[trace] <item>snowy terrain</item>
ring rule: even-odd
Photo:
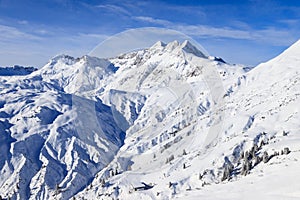
[[[300,116],[299,111],[300,99],[299,69],[300,40],[277,57],[250,70],[242,66],[228,64],[220,58],[208,57],[187,41],[180,43],[175,41],[167,44],[158,42],[148,49],[124,54],[108,59],[85,56],[78,58],[62,55],[53,58],[44,67],[25,76],[0,76],[0,194],[2,198],[23,199],[216,199],[300,199],[300,170]]]

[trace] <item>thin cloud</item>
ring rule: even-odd
[[[7,66],[16,64],[27,65],[33,65],[37,67],[43,66],[47,61],[51,57],[58,54],[69,54],[73,56],[81,56],[86,54],[99,43],[108,37],[106,34],[86,33],[71,33],[67,32],[62,28],[51,27],[51,26],[46,27],[33,24],[30,28],[31,32],[23,30],[23,26],[17,27],[18,23],[16,19],[16,27],[12,26],[8,26],[0,23],[0,45],[2,48],[0,51],[0,66]]]
[[[287,46],[296,41],[298,39],[293,35],[296,35],[289,30],[279,30],[275,28],[269,27],[271,28],[266,28],[268,29],[254,31],[254,32],[252,35],[252,39],[261,42],[267,42],[273,45],[280,46]]]
[[[169,21],[160,19],[156,19],[151,17],[143,16],[136,16],[132,18],[135,20],[142,21],[144,22],[151,23],[159,25],[168,26],[172,25],[173,24]]]
[[[41,38],[34,35],[23,32],[14,27],[10,26],[0,25],[0,39],[1,41],[5,41],[13,39],[18,39],[35,40],[40,40]]]
[[[17,22],[22,25],[26,25],[30,23],[26,20],[21,20]]]
[[[96,38],[101,39],[105,39],[110,36],[103,34],[86,33],[80,33],[78,35],[83,37]]]
[[[133,19],[137,20],[158,25],[162,25],[168,28],[174,29],[185,33],[192,36],[205,37],[221,37],[225,38],[242,39],[250,39],[251,35],[246,31],[230,29],[231,28],[218,28],[210,26],[202,25],[195,25],[177,24],[170,21],[144,16],[138,16]]]
[[[174,25],[173,28],[175,28],[179,30],[180,31],[184,32],[189,35],[201,37],[211,37],[237,39],[251,39],[251,34],[247,31],[231,29],[232,28],[218,28],[210,26],[202,25]]]
[[[89,47],[91,48],[104,40],[109,37],[109,35],[92,33],[77,33],[71,36],[65,35],[59,35],[55,37],[54,36],[55,40],[62,41],[66,41],[67,44],[72,45],[78,46],[82,46],[82,49],[91,50],[89,49],[83,48],[92,44],[93,46]],[[82,52],[83,54],[85,53],[83,52]]]
[[[173,11],[171,12],[176,12],[183,13],[189,15],[193,14],[192,15],[202,18],[207,18],[207,15],[205,11],[205,7],[203,6],[195,6],[179,5],[164,5],[164,8],[168,8],[166,9]]]
[[[110,11],[114,13],[129,15],[131,15],[131,13],[124,8],[122,7],[111,4],[100,4],[102,5],[97,5],[93,7],[103,9]]]
[[[34,32],[41,35],[49,35],[53,34],[49,31],[44,29],[39,29]]]
[[[233,39],[248,40],[266,43],[277,46],[282,46],[289,45],[297,39],[293,35],[290,30],[279,30],[275,28],[270,28],[258,30],[247,29],[247,30],[227,28],[218,28],[209,26],[201,25],[174,25],[173,28],[177,30],[181,31],[189,35],[197,37],[204,37],[211,38],[209,37],[220,38],[226,38]]]
[[[196,37],[211,38],[226,38],[231,39],[250,40],[258,42],[262,42],[267,43],[273,45],[282,46],[289,45],[297,39],[293,35],[290,30],[281,30],[274,28],[270,27],[265,29],[255,30],[252,29],[244,23],[243,25],[244,29],[240,29],[228,27],[216,27],[205,25],[197,25],[177,24],[170,21],[144,16],[138,16],[133,18],[140,21],[154,24],[159,25],[182,32],[188,35]]]
[[[300,20],[298,19],[284,19],[282,20],[278,20],[278,22],[289,26],[293,27],[297,26],[300,22]]]

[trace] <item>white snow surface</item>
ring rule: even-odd
[[[157,42],[151,48],[120,55],[115,58],[107,59],[85,56],[79,58],[63,55],[53,58],[41,69],[25,76],[0,76],[0,194],[2,198],[21,199],[214,199],[300,199],[300,116],[299,111],[300,99],[299,69],[300,63],[300,40],[279,56],[248,71],[241,66],[225,63],[219,58],[206,56],[187,41],[181,43],[175,41],[170,43]],[[254,156],[248,160],[253,163],[245,176],[242,171],[245,158],[240,157],[247,151],[249,152],[254,145],[258,145]],[[266,151],[270,157],[268,161],[255,163],[254,157],[261,157]],[[224,179],[224,173],[229,165],[232,169],[229,176]],[[280,153],[286,147],[290,148],[288,153]]]

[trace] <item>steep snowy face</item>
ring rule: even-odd
[[[105,79],[106,84],[98,94],[105,104],[110,105],[116,113],[115,116],[119,125],[123,130],[127,130],[127,136],[131,135],[141,130],[151,129],[156,125],[161,126],[166,123],[164,121],[168,122],[166,126],[161,128],[159,132],[163,132],[185,126],[196,117],[205,113],[209,106],[213,108],[216,106],[216,96],[223,95],[223,91],[214,96],[210,96],[210,90],[215,87],[209,78],[218,78],[218,86],[222,87],[222,80],[229,80],[240,75],[243,71],[242,67],[238,66],[234,66],[205,57],[203,53],[199,58],[200,52],[187,41],[181,44],[176,41],[166,44],[158,42],[148,49],[125,54],[109,60],[118,69],[115,73]],[[184,118],[173,120],[177,116],[181,116]],[[148,133],[142,131],[140,135],[148,135]],[[222,73],[222,79],[218,76]],[[149,137],[157,137],[150,134]]]
[[[282,54],[270,61],[260,65],[247,73],[239,66],[232,66],[212,57],[195,56],[196,54],[185,51],[177,41],[167,44],[157,43],[150,49],[123,55],[110,61],[119,68],[113,81],[106,87],[107,91],[118,87],[127,98],[132,94],[143,100],[143,106],[138,115],[134,115],[133,124],[129,126],[124,144],[113,161],[104,169],[99,172],[97,177],[92,183],[93,188],[86,189],[77,196],[93,198],[97,195],[104,199],[114,198],[127,199],[169,199],[173,198],[190,199],[195,199],[199,196],[210,199],[212,193],[216,193],[218,197],[226,199],[229,190],[235,190],[236,194],[228,196],[228,199],[239,199],[264,198],[268,199],[279,198],[300,197],[298,180],[299,176],[294,172],[299,166],[300,155],[299,150],[300,138],[298,133],[300,129],[299,98],[300,94],[299,73],[299,42],[294,45]],[[129,105],[135,105],[131,103],[125,104],[123,100],[116,109],[125,116],[130,116],[131,110]],[[202,148],[207,138],[214,131],[219,132],[214,142],[206,148]],[[221,80],[225,90],[218,90],[217,98],[213,98],[213,91],[219,87],[213,87],[216,80]],[[214,67],[220,79],[209,79],[211,74],[206,72],[207,67]],[[259,193],[246,196],[242,191],[247,190],[250,183]],[[104,92],[101,97],[104,102],[111,103],[109,93]],[[268,185],[272,187],[272,191],[266,193],[263,189],[269,189]],[[113,175],[109,172],[118,170],[117,175]],[[291,171],[284,170],[285,166],[289,166]],[[277,179],[286,184],[287,186],[278,183]],[[224,103],[217,100],[220,96]],[[294,187],[288,186],[290,181]],[[281,192],[273,194],[273,190]],[[217,125],[223,126],[220,130]],[[227,184],[218,184],[222,182]]]
[[[271,131],[274,133],[280,133],[288,128],[291,132],[299,130],[299,110],[300,80],[299,69],[300,60],[298,55],[300,54],[300,42],[298,41],[279,56],[265,63],[259,65],[248,73],[246,75],[244,79],[237,88],[236,94],[233,94],[231,98],[228,98],[227,106],[233,109],[231,115],[232,119],[248,121],[250,123],[245,128],[248,132]],[[234,132],[236,128],[232,128],[232,132]],[[240,116],[244,114],[244,118]],[[231,123],[232,126],[237,126]]]
[[[205,143],[210,144],[215,144],[214,139],[220,139],[212,136],[210,140],[205,140],[211,136],[210,129],[212,133],[219,131],[222,124],[224,104],[222,104],[222,99],[225,93],[223,85],[228,86],[243,74],[243,68],[239,66],[233,66],[206,56],[186,41],[182,44],[175,41],[168,44],[159,42],[148,49],[121,55],[110,60],[119,69],[110,79],[101,96],[102,101],[111,106],[122,115],[117,118],[127,126],[125,143],[112,163],[106,168],[100,172],[98,178],[94,180],[93,185],[106,179],[109,173],[116,170],[124,172],[124,177],[129,174],[129,178],[136,173],[125,172],[130,168],[138,174],[145,172],[158,177],[169,174],[168,162],[173,159],[168,157],[182,154],[185,148],[194,153],[192,155],[198,154],[200,149],[203,149]],[[175,168],[183,164],[185,159],[176,160]],[[128,184],[125,186],[124,193],[128,188]],[[158,175],[157,170],[163,168]],[[97,192],[103,193],[99,187]],[[165,179],[163,184],[170,179]],[[173,173],[172,177],[177,176]],[[116,187],[114,184],[111,188]],[[168,161],[166,166],[166,158]]]
[[[67,93],[90,97],[95,96],[97,92],[103,90],[104,85],[103,80],[117,71],[117,68],[113,66],[110,62],[106,60],[88,56],[84,56],[76,59],[72,57],[64,55],[60,55],[50,60],[48,64],[43,67],[43,68],[34,74],[41,74],[44,81],[60,86]]]
[[[124,140],[124,133],[115,122],[111,108],[103,104],[100,99],[90,99],[84,98],[85,92],[96,89],[75,84],[77,81],[89,79],[90,83],[101,85],[102,76],[113,73],[105,61],[96,58],[84,57],[77,60],[67,56],[61,56],[54,59],[42,69],[23,77],[12,76],[8,77],[0,76],[0,147],[1,151],[0,161],[1,179],[0,177],[1,193],[2,198],[35,199],[48,199],[57,198],[68,199],[81,190],[94,178],[95,174],[107,165],[114,157]],[[77,97],[76,93],[82,95]]]
[[[158,42],[148,49],[121,55],[110,60],[118,70],[115,74],[110,77],[107,85],[101,95],[101,99],[108,105],[117,105],[115,108],[127,118],[127,124],[132,124],[127,131],[128,136],[143,129],[148,130],[145,127],[160,126],[165,123],[164,119],[169,123],[159,132],[163,132],[179,126],[184,126],[206,111],[208,107],[215,107],[216,96],[211,97],[209,93],[214,86],[210,78],[216,78],[222,90],[222,79],[228,80],[241,74],[243,70],[240,66],[232,66],[228,64],[210,59],[194,47],[190,42],[186,41],[181,44],[177,41],[166,44]],[[175,115],[184,117],[183,118],[174,120]],[[115,100],[116,96],[123,99],[123,101]],[[149,135],[149,137],[155,137],[143,132],[139,134]],[[221,79],[219,74],[224,74]],[[223,95],[222,91],[218,95]],[[136,98],[135,103],[132,102]]]
[[[280,82],[298,75],[299,69],[299,64],[300,60],[299,56],[300,52],[300,41],[298,41],[286,50],[280,55],[273,59],[265,63],[263,63],[259,65],[249,73],[249,82],[254,82],[259,79],[259,80],[264,81],[262,85],[269,86],[273,83],[276,82]]]
[[[198,116],[207,121],[212,120],[209,116],[209,108],[214,107],[216,102],[209,95],[209,88],[205,79],[205,68],[216,67],[221,72],[225,70],[232,72],[223,77],[224,81],[235,75],[236,68],[225,63],[209,59],[187,41],[181,44],[175,41],[168,44],[158,42],[149,49],[125,54],[113,59],[109,60],[86,56],[77,59],[64,55],[58,56],[52,59],[41,69],[25,77],[0,77],[0,108],[1,156],[0,160],[1,178],[1,195],[5,197],[11,197],[23,199],[50,198],[57,198],[68,199],[86,187],[94,179],[97,172],[108,173],[108,166],[112,159],[122,159],[126,160],[120,170],[126,169],[127,162],[133,162],[129,159],[137,153],[142,154],[146,152],[148,148],[155,146],[159,149],[161,145],[166,144],[172,140],[175,143],[181,140],[182,136],[171,139],[170,135],[186,127],[194,128]],[[120,155],[127,151],[128,156],[114,157],[123,145]]]

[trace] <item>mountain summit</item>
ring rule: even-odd
[[[189,53],[199,57],[206,58],[208,57],[190,42],[191,41],[186,40],[181,43],[176,40],[167,44],[163,43],[164,42],[159,41],[156,43],[151,47],[150,46],[150,50],[158,50],[175,51],[181,51],[179,50],[186,52],[184,53]]]
[[[187,40],[186,40],[181,44],[181,48],[187,53],[191,53],[195,55],[196,56],[205,58],[208,56],[205,56],[203,52],[202,52],[193,45]]]

